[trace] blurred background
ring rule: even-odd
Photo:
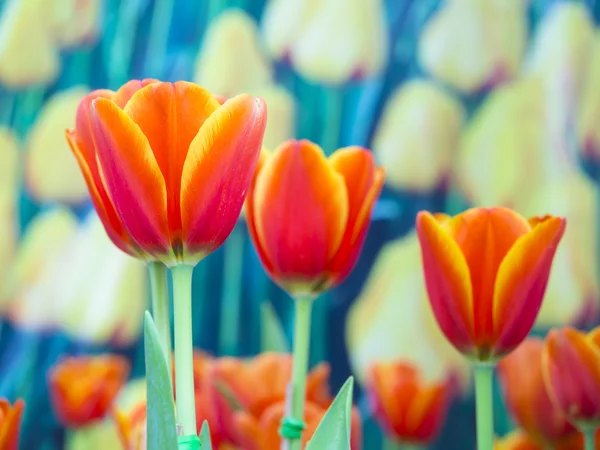
[[[467,366],[442,338],[427,303],[413,223],[420,209],[456,213],[472,205],[505,205],[527,215],[550,213],[567,216],[569,224],[557,256],[535,333],[541,335],[550,327],[569,323],[585,329],[599,320],[598,182],[600,149],[600,1],[501,0],[0,0],[0,396],[26,400],[20,449],[86,449],[56,419],[48,395],[47,371],[63,356],[117,352],[132,361],[131,379],[143,376],[142,312],[149,307],[146,267],[113,248],[93,211],[81,173],[64,139],[64,128],[73,128],[77,103],[94,88],[116,89],[131,78],[196,81],[215,94],[229,97],[244,92],[264,97],[270,111],[264,145],[272,149],[288,138],[307,138],[320,144],[328,154],[345,145],[370,147],[388,174],[385,191],[376,207],[364,251],[350,279],[315,303],[311,361],[331,363],[331,388],[334,393],[351,373],[358,378],[355,399],[363,418],[364,449],[379,449],[383,438],[362,388],[374,361],[403,361],[416,367],[427,381],[456,380],[458,387],[442,432],[431,448],[449,450],[474,448],[474,404]],[[193,317],[195,346],[214,355],[251,356],[265,350],[283,349],[291,337],[292,301],[265,277],[242,218],[227,243],[195,269]],[[500,436],[513,428],[497,386],[496,431]]]

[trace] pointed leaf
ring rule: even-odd
[[[201,446],[202,450],[212,450],[212,446],[210,434],[209,425],[207,421],[205,420],[202,425],[201,431],[200,434],[200,438]]]
[[[307,445],[306,450],[350,450],[351,418],[354,378],[350,377],[342,387],[331,405],[318,426],[312,438]]]
[[[274,351],[274,352],[289,353],[290,351],[290,347],[281,323],[278,318],[277,314],[270,302],[264,301],[261,305],[261,348],[263,352]]]
[[[147,382],[147,450],[178,450],[178,443],[176,429],[175,411],[172,390],[167,366],[157,330],[150,314],[147,310],[145,314],[144,329],[145,359]]]

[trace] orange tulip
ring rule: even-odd
[[[339,149],[326,159],[320,147],[306,140],[285,142],[271,154],[265,152],[257,170],[247,198],[247,218],[250,235],[266,269],[275,282],[293,295],[314,296],[338,284],[346,278],[355,264],[363,244],[370,219],[371,211],[383,185],[384,170],[376,167],[372,153],[358,146]]]
[[[377,363],[372,366],[366,384],[366,388],[377,419],[386,434],[401,442],[425,446],[435,440],[446,418],[452,395],[453,385],[452,379],[427,385],[421,378],[417,369],[409,363],[400,361],[387,363]]]
[[[116,425],[119,438],[123,445],[123,450],[146,450],[146,424],[147,414],[146,403],[145,401],[138,404],[128,413],[115,409],[112,410],[112,415]]]
[[[179,263],[193,264],[220,246],[232,230],[237,220],[258,159],[266,121],[266,109],[263,101],[242,94],[221,105],[206,89],[189,82],[164,83],[153,80],[130,81],[117,92],[102,90],[91,93],[81,102],[77,114],[75,131],[67,131],[67,138],[83,172],[95,207],[112,241],[127,253],[149,260],[159,260],[168,265]]]
[[[558,330],[550,330],[543,353],[544,378],[546,385],[555,404],[570,421],[580,427],[600,426],[600,327],[596,328],[587,335],[572,328],[568,327]]]
[[[525,433],[520,430],[517,430],[500,439],[496,440],[494,447],[494,450],[543,450],[543,448],[537,444]]]
[[[130,368],[128,361],[123,357],[115,355],[70,357],[63,360],[50,370],[49,377],[49,388],[51,401],[55,412],[61,423],[66,426],[73,428],[83,427],[96,420],[102,419],[109,411],[115,398],[126,381]]]
[[[575,429],[566,419],[564,415],[552,402],[543,380],[542,355],[544,345],[542,340],[537,338],[528,338],[516,350],[501,361],[498,366],[500,379],[503,385],[507,405],[518,425],[527,432],[530,437],[543,448],[550,447],[554,448],[558,444],[573,437],[577,433]]]
[[[421,249],[425,280],[431,306],[440,328],[450,342],[467,357],[481,361],[494,361],[507,354],[519,345],[531,329],[541,305],[555,252],[566,226],[566,219],[549,216],[527,220],[508,208],[472,208],[452,218],[444,215],[433,215],[427,212],[419,212],[416,223]]]
[[[0,447],[4,450],[18,450],[19,446],[20,427],[24,408],[24,401],[20,399],[15,402],[12,406],[8,400],[2,398],[0,401]]]

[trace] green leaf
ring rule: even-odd
[[[312,438],[307,445],[306,450],[350,450],[351,418],[354,379],[351,376],[342,387],[317,428]]]
[[[202,425],[201,431],[200,434],[200,441],[202,450],[212,450],[212,446],[210,434],[209,425],[207,421],[205,420]]]
[[[176,427],[175,412],[172,389],[167,366],[157,330],[150,313],[145,311],[144,330],[145,359],[147,383],[147,450],[178,450]]]
[[[290,347],[283,329],[276,312],[270,302],[265,301],[261,303],[261,347],[263,352],[273,351],[275,352],[290,353]]]

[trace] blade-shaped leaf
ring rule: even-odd
[[[261,348],[263,352],[273,351],[276,352],[289,353],[290,347],[284,331],[276,312],[270,302],[264,301],[261,305]]]
[[[200,436],[201,449],[204,450],[212,450],[212,446],[210,434],[209,425],[207,421],[205,420],[202,425]]]
[[[169,378],[168,369],[164,356],[157,329],[150,314],[147,310],[145,314],[144,329],[145,359],[147,382],[147,450],[178,450],[174,404],[171,384]]]
[[[350,450],[351,417],[354,379],[351,376],[344,384],[318,426],[312,438],[307,445],[306,450]]]

